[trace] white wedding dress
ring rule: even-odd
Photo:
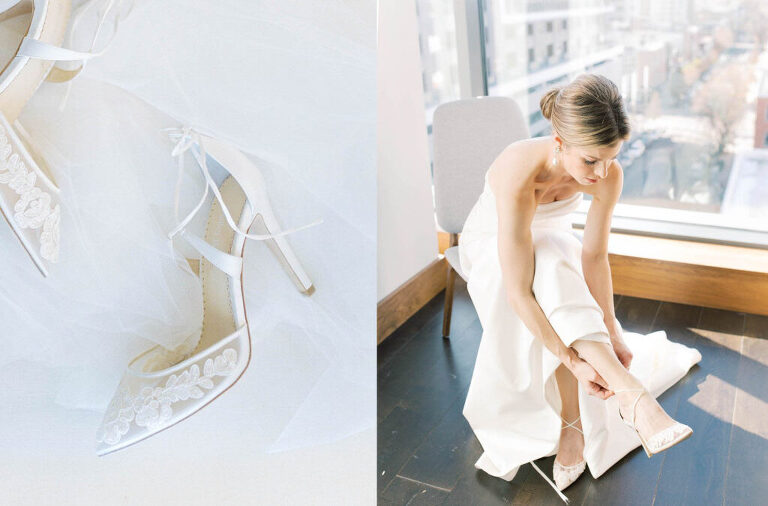
[[[92,436],[76,444],[92,454],[97,426],[130,359],[157,343],[172,348],[201,330],[201,286],[183,257],[197,255],[180,241],[173,248],[166,235],[173,226],[173,198],[177,164],[165,128],[191,125],[212,136],[233,142],[262,169],[275,213],[285,230],[323,218],[323,223],[287,236],[317,290],[310,298],[298,293],[264,243],[249,243],[244,257],[245,299],[253,340],[253,356],[246,376],[260,388],[248,401],[257,408],[249,450],[273,452],[336,441],[374,426],[375,302],[371,297],[375,283],[375,95],[375,2],[322,1],[318,2],[176,0],[159,2],[137,1],[130,12],[124,4],[116,14],[122,17],[107,52],[92,60],[70,85],[44,83],[19,118],[50,166],[61,189],[61,242],[59,262],[50,266],[48,279],[40,276],[4,222],[0,228],[0,319],[3,323],[0,379],[6,387],[0,396],[3,406],[15,396],[50,396],[65,413],[91,412]],[[179,208],[186,214],[203,194],[204,185],[189,155]],[[87,50],[98,19],[84,15],[70,43],[77,49]],[[66,431],[68,417],[46,420],[53,430]],[[9,418],[0,423],[3,433],[18,435]],[[0,449],[14,448],[18,440],[2,437]],[[196,225],[202,235],[206,213],[201,213]]]
[[[483,192],[469,214],[459,240],[460,263],[468,278],[468,291],[478,314],[483,332],[470,385],[463,412],[484,450],[474,467],[506,480],[512,480],[522,464],[557,453],[561,426],[561,401],[554,373],[560,362],[526,326],[508,305],[502,278],[497,247],[497,215],[495,197],[489,185],[486,173]],[[592,296],[584,279],[581,264],[581,242],[572,230],[572,213],[583,199],[583,192],[578,192],[566,199],[538,205],[531,226],[535,260],[535,272],[532,287],[535,297],[555,331],[567,347],[578,339],[610,343],[601,308]],[[579,383],[579,404],[585,443],[584,456],[593,478],[597,478],[630,451],[641,444],[637,434],[619,419],[615,395],[605,401],[588,395]],[[624,331],[623,336],[634,356],[630,370],[656,398],[686,374],[690,367],[702,359],[698,350],[668,340],[664,330],[645,335]]]

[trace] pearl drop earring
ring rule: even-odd
[[[553,166],[556,166],[558,163],[557,155],[560,151],[560,147],[558,144],[555,149],[555,153],[553,156],[552,162]]]

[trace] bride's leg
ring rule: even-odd
[[[578,383],[575,377],[562,363],[555,371],[555,375],[562,402],[561,417],[568,422],[572,422],[580,416],[578,400]],[[559,450],[555,459],[564,466],[573,465],[583,460],[584,439],[582,433],[569,427],[565,427],[561,429]],[[582,431],[581,419],[572,425]],[[566,423],[561,423],[562,427]]]
[[[641,386],[640,382],[625,369],[614,352],[611,345],[607,343],[600,342],[582,339],[578,339],[570,346],[577,351],[580,357],[591,365],[602,377],[608,384],[611,390],[627,388],[636,388]]]
[[[614,352],[610,344],[579,339],[571,345],[578,353],[582,359],[589,363],[608,384],[611,390],[642,387],[640,381],[625,369]],[[664,410],[652,395],[642,395],[637,405],[636,412],[636,422],[638,429],[644,436],[649,437],[659,431],[672,425],[674,421]],[[631,406],[639,392],[622,392],[616,394],[622,414],[627,420],[631,420]]]

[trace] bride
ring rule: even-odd
[[[701,358],[697,351],[672,342],[623,333],[614,313],[612,285],[607,252],[612,212],[622,190],[623,171],[616,159],[623,142],[630,138],[630,127],[617,86],[603,75],[583,74],[565,87],[551,90],[541,98],[541,113],[552,122],[553,135],[518,141],[508,146],[487,170],[484,190],[467,218],[459,242],[460,262],[468,277],[468,289],[483,327],[483,336],[463,412],[485,451],[475,466],[510,481],[521,464],[556,452],[553,471],[557,493],[571,484],[584,470],[587,462],[596,478],[637,444],[638,438],[649,457],[690,437],[693,429],[672,419],[655,399]],[[569,213],[577,208],[585,192],[592,196],[582,243],[572,234]],[[633,429],[608,430],[618,419]],[[682,357],[683,368],[658,356]],[[642,362],[633,368],[635,357]]]

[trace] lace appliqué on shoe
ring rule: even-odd
[[[553,478],[559,490],[563,490],[575,481],[584,471],[587,462],[584,460],[576,464],[569,466],[564,466],[555,460],[553,466]]]
[[[97,437],[97,441],[115,445],[128,431],[132,422],[138,426],[153,430],[161,428],[173,415],[171,404],[189,399],[198,399],[204,396],[204,390],[211,390],[214,386],[213,377],[218,376],[226,376],[235,370],[237,363],[237,353],[233,348],[228,348],[214,358],[209,358],[205,361],[201,377],[199,365],[195,364],[179,375],[174,374],[168,377],[164,387],[144,387],[134,396],[128,388],[124,388],[113,399],[107,411],[106,417]]]
[[[58,260],[59,246],[59,232],[60,210],[59,205],[51,206],[51,195],[36,186],[37,173],[29,170],[19,153],[15,152],[7,136],[6,129],[0,124],[0,183],[8,185],[20,197],[14,206],[14,213],[13,218],[20,228],[38,229],[42,228],[40,239],[41,244],[40,255],[53,263]]]
[[[647,442],[648,447],[654,452],[658,450],[687,432],[690,428],[684,424],[676,423],[676,424],[661,431],[650,438]]]

